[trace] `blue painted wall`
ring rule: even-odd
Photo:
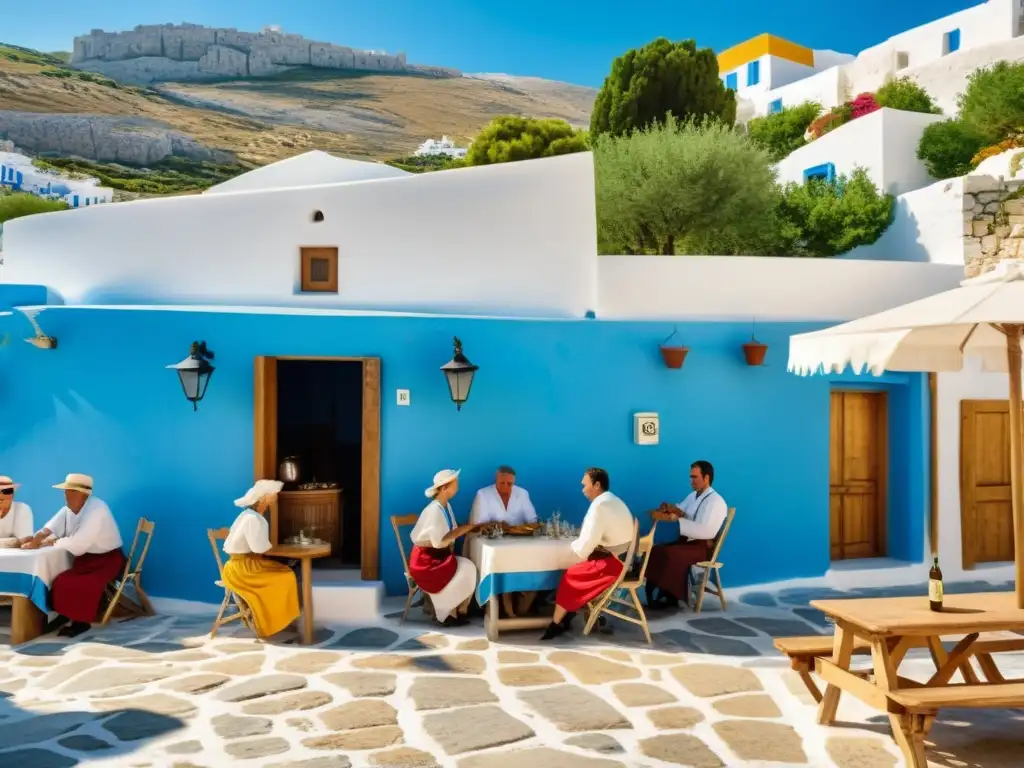
[[[42,329],[59,339],[59,349],[46,352],[18,342],[0,347],[0,446],[0,472],[21,481],[20,499],[30,503],[40,524],[62,504],[60,492],[49,488],[69,470],[94,474],[98,494],[110,504],[127,539],[141,514],[158,522],[145,580],[156,596],[215,601],[215,569],[204,530],[230,524],[236,512],[231,502],[251,485],[253,460],[253,357],[260,355],[373,355],[382,358],[382,516],[420,510],[432,473],[443,467],[463,467],[463,490],[454,502],[458,517],[465,519],[475,489],[490,482],[495,465],[512,463],[543,516],[557,509],[579,521],[587,507],[578,487],[583,470],[594,463],[610,470],[613,489],[637,512],[688,493],[688,463],[702,457],[715,463],[718,489],[739,512],[724,555],[726,585],[735,586],[784,578],[821,575],[829,566],[829,391],[841,377],[796,377],[785,371],[789,335],[817,327],[804,324],[759,325],[757,337],[770,346],[765,368],[746,367],[739,345],[750,337],[749,323],[680,324],[678,332],[691,351],[682,370],[666,369],[657,348],[672,329],[669,323],[578,321],[526,321],[431,318],[288,316],[188,312],[61,309],[42,314]],[[869,382],[894,392],[890,408],[897,429],[891,454],[902,457],[891,474],[890,540],[893,556],[921,560],[927,499],[927,387],[923,375],[900,375]],[[216,372],[197,414],[183,397],[174,372],[163,367],[184,358],[193,339],[205,339],[216,354]],[[467,356],[480,367],[469,402],[457,413],[438,367],[450,359],[452,335],[462,338]],[[632,413],[653,410],[661,415],[661,445],[640,447],[632,443]],[[404,589],[398,554],[387,524],[381,526],[382,576],[393,593]],[[0,334],[27,335],[27,322],[16,316],[0,318]],[[395,405],[397,388],[411,389],[411,407]]]

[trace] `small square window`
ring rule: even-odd
[[[304,247],[300,249],[301,292],[338,292],[338,247]]]
[[[761,62],[755,60],[748,63],[747,68],[747,86],[753,86],[758,84],[760,79],[759,70],[759,63]]]
[[[769,107],[769,114],[775,114],[781,112],[783,109],[783,104],[782,99],[777,99],[770,102]]]
[[[835,168],[833,163],[825,163],[814,167],[806,169],[803,173],[805,183],[813,179],[819,179],[828,183],[834,182],[835,176]]]
[[[737,83],[738,77],[736,72],[733,72],[726,75],[725,82],[726,88],[735,91],[737,90]]]

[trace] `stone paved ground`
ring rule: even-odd
[[[401,626],[391,617],[380,627],[320,630],[316,648],[257,644],[243,628],[209,641],[209,616],[161,616],[113,625],[67,644],[51,636],[13,650],[0,642],[0,767],[61,768],[68,766],[131,766],[313,768],[455,766],[459,768],[613,768],[617,766],[728,766],[799,765],[847,768],[890,768],[900,762],[884,721],[855,701],[843,701],[840,728],[818,728],[812,700],[771,646],[771,635],[827,633],[830,629],[805,603],[823,591],[748,592],[723,614],[713,607],[697,618],[689,614],[656,619],[653,649],[630,627],[613,635],[538,643],[534,632],[488,644],[479,625],[443,633],[420,618]],[[984,768],[1020,767],[1024,753],[1024,712],[948,713],[932,732],[934,766]],[[911,676],[927,677],[931,662],[917,655],[906,662]],[[1024,677],[1024,654],[999,659],[1005,671]],[[886,591],[923,594],[922,587]],[[993,588],[975,583],[955,591]]]

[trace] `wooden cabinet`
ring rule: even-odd
[[[304,530],[309,537],[320,539],[330,544],[333,552],[339,552],[343,533],[342,528],[342,492],[339,488],[329,490],[304,490],[282,491],[278,497],[278,540],[282,543]]]

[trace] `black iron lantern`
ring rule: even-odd
[[[463,353],[461,342],[456,336],[453,341],[454,347],[454,354],[453,359],[441,367],[446,378],[452,400],[460,411],[463,403],[468,399],[471,387],[475,374],[479,367],[470,362]]]
[[[178,363],[166,367],[177,371],[185,396],[193,405],[194,411],[196,411],[198,402],[203,399],[211,376],[215,369],[209,362],[214,358],[214,353],[208,349],[205,341],[192,343],[189,357]]]

